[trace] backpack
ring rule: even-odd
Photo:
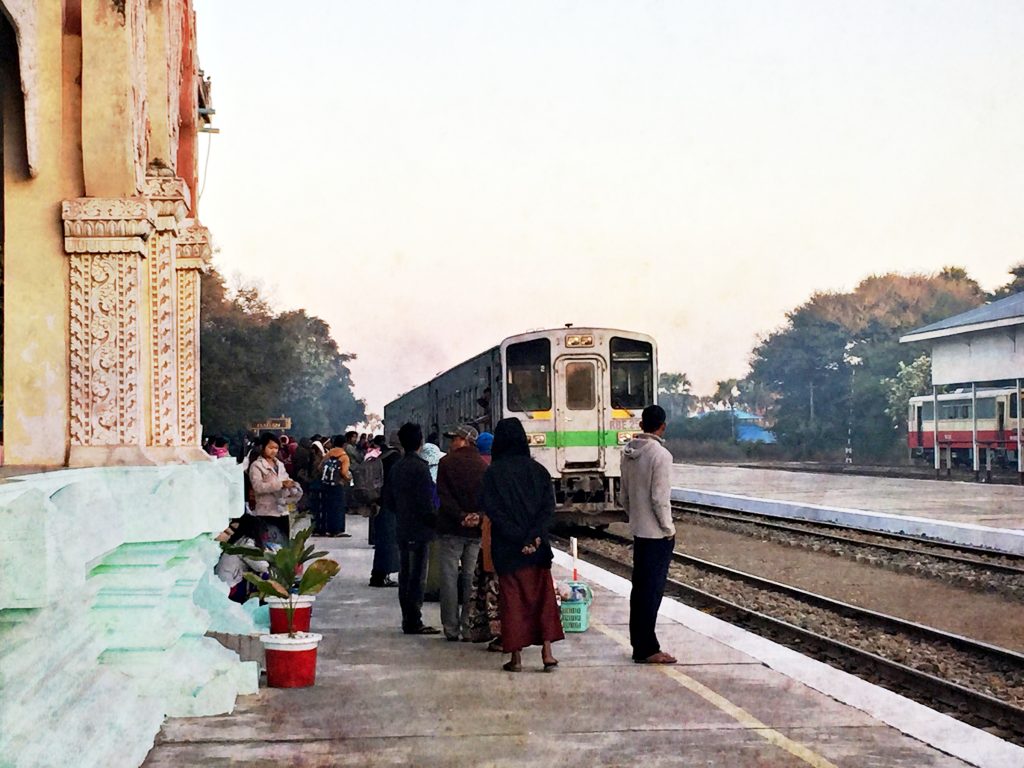
[[[381,457],[373,457],[356,466],[352,469],[355,498],[360,504],[369,504],[379,501],[384,480],[384,471]]]
[[[324,486],[336,486],[341,485],[341,463],[339,458],[335,456],[328,456],[322,461],[320,472],[320,477],[321,481]]]

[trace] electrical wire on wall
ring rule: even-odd
[[[208,140],[206,156],[203,169],[203,180],[198,194],[197,203],[201,200],[206,185],[208,173],[208,167],[210,158],[210,154],[212,146],[212,133],[208,133]]]

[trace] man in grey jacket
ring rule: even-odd
[[[633,439],[622,452],[621,502],[626,512],[634,542],[632,585],[630,600],[630,636],[633,660],[638,663],[673,664],[678,660],[661,650],[655,631],[655,625],[662,598],[675,541],[675,528],[671,512],[671,478],[672,456],[661,440],[666,428],[666,413],[660,406],[652,405],[643,410],[641,418],[642,434]]]

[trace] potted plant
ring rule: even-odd
[[[314,684],[318,643],[323,636],[308,631],[313,597],[339,572],[339,566],[335,561],[320,558],[328,553],[306,545],[312,529],[304,529],[278,549],[266,551],[251,547],[222,544],[222,549],[229,554],[265,560],[269,566],[266,577],[247,572],[243,577],[256,587],[260,597],[271,604],[271,633],[260,637],[265,649],[267,675],[269,687],[306,687]]]

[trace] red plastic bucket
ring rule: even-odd
[[[307,595],[293,596],[295,607],[293,621],[293,632],[309,632],[311,624],[311,616],[312,604],[315,600],[315,596]],[[269,607],[270,621],[270,629],[272,634],[288,634],[286,599],[268,598],[267,602]]]
[[[264,644],[268,686],[276,688],[295,688],[312,686],[315,682],[318,643],[322,639],[321,635],[313,633],[302,633],[292,637],[286,635],[262,635],[259,640]]]

